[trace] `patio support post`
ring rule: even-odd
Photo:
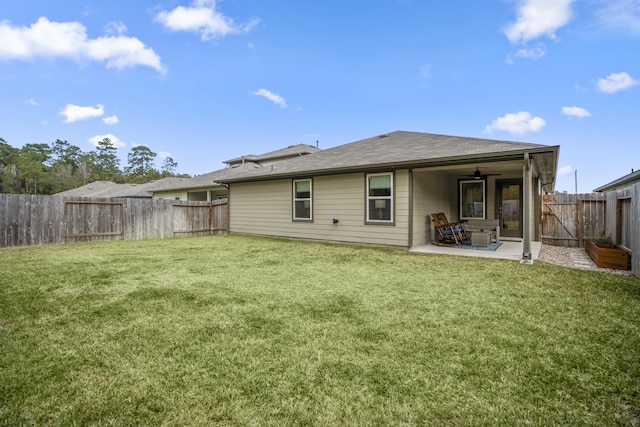
[[[532,259],[531,248],[531,234],[530,230],[531,212],[531,180],[532,182],[531,173],[531,161],[529,153],[524,153],[523,184],[523,250],[522,259],[529,261]]]

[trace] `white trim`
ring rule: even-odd
[[[366,213],[365,222],[369,223],[392,224],[394,221],[394,174],[391,172],[387,172],[383,173],[374,173],[366,174]],[[370,196],[369,186],[370,182],[370,178],[377,176],[390,176],[390,196]],[[375,202],[388,200],[390,204],[390,218],[381,220],[379,219],[372,219],[370,215],[370,203],[371,199]]]
[[[486,182],[483,178],[483,180],[459,180],[459,206],[460,218],[461,220],[478,219],[485,219],[487,214],[487,205]],[[465,210],[463,207],[463,195],[462,188],[463,184],[473,184],[482,184],[482,216],[471,216],[465,215]]]
[[[313,221],[313,183],[311,178],[306,179],[298,179],[292,181],[292,219],[298,221]],[[309,182],[309,198],[296,198],[296,182]],[[297,201],[304,201],[309,203],[309,217],[296,217],[296,209],[295,209]]]

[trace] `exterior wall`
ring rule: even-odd
[[[432,224],[431,213],[444,212],[451,219],[454,212],[457,218],[457,209],[453,210],[450,201],[450,180],[444,172],[414,172],[413,187],[414,200],[413,203],[414,212],[413,221],[413,245],[421,245],[435,240],[433,223]]]
[[[394,225],[365,225],[365,173],[313,177],[312,205],[312,222],[292,220],[292,179],[232,184],[229,194],[229,204],[230,232],[283,237],[408,247],[408,208],[408,170],[395,172],[394,181]],[[338,224],[333,224],[333,218],[338,219]]]
[[[413,173],[413,210],[414,208],[412,242],[414,246],[435,241],[434,230],[430,214],[443,211],[450,221],[459,221],[459,176],[444,170],[418,170]],[[497,219],[496,201],[497,197],[496,192],[497,188],[496,181],[513,179],[517,180],[522,179],[522,172],[515,171],[488,177],[486,183],[486,219]],[[530,227],[532,234],[532,240],[535,235],[535,222],[537,217],[532,213]],[[531,194],[532,199],[537,201],[535,194]]]
[[[226,196],[226,189],[223,187],[217,186],[210,189],[186,190],[157,191],[153,193],[153,199],[181,200],[184,201],[209,201],[218,199]]]
[[[154,192],[153,195],[153,199],[179,200],[183,200],[186,201],[187,199],[187,193],[186,191],[178,190],[173,190],[175,191],[159,192]]]

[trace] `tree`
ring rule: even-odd
[[[153,152],[146,146],[137,146],[132,148],[131,152],[128,155],[128,165],[124,172],[129,176],[129,182],[145,183],[151,180],[154,171],[153,162],[157,154]]]
[[[177,169],[178,165],[176,161],[171,157],[166,157],[163,162],[163,164],[161,168],[161,173],[162,177],[166,177],[175,176],[176,174]]]
[[[18,170],[19,176],[23,183],[25,193],[30,194],[46,194],[46,180],[48,169],[46,164],[50,159],[50,150],[48,144],[25,144],[20,150],[18,158]]]
[[[77,146],[69,144],[66,140],[64,141],[58,139],[53,143],[52,143],[50,148],[52,157],[52,166],[62,163],[72,167],[74,174],[79,166],[79,160],[82,150]]]
[[[106,137],[98,143],[96,149],[97,153],[95,161],[96,176],[98,180],[113,181],[121,181],[121,176],[122,174],[119,168],[120,161],[116,155],[117,149],[113,144],[110,139]]]
[[[96,168],[96,153],[93,151],[89,151],[91,152],[84,153],[79,156],[79,171],[82,178],[82,185],[86,184],[93,180],[92,174]]]
[[[51,160],[50,183],[52,192],[55,193],[78,187],[84,182],[80,169],[80,156],[83,154],[80,148],[65,141],[59,139],[50,145],[50,150],[52,155]]]
[[[0,192],[13,192],[16,184],[17,165],[17,161],[19,153],[19,150],[6,143],[4,139],[0,138]]]

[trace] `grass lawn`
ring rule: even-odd
[[[426,425],[638,425],[640,421],[640,279],[568,269],[542,263],[526,266],[512,261],[414,254],[388,249],[280,240],[232,235],[168,240],[107,242],[7,249],[0,250],[0,425]]]

